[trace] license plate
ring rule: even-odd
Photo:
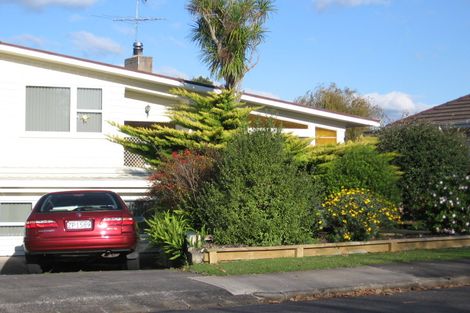
[[[91,220],[77,220],[75,221],[67,221],[66,226],[67,229],[70,230],[83,230],[92,229],[92,224]]]

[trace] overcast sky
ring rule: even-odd
[[[274,3],[277,9],[266,25],[269,31],[265,42],[259,47],[259,63],[245,78],[243,87],[246,91],[272,97],[293,100],[318,86],[334,82],[340,87],[348,87],[367,97],[384,108],[391,120],[407,113],[412,113],[470,94],[470,0],[278,0]],[[135,16],[136,0],[0,0],[0,41],[27,46],[122,66],[124,59],[132,54],[132,44],[135,39],[134,25],[130,23],[113,21],[115,19]],[[149,0],[140,2],[141,16],[163,19],[142,24],[139,29],[138,39],[144,43],[144,54],[154,56],[154,72],[189,79],[200,75],[209,76],[206,66],[200,61],[198,48],[190,39],[191,19],[186,10],[187,0]]]

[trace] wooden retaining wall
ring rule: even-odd
[[[343,255],[361,253],[395,252],[419,249],[436,249],[445,248],[470,247],[470,236],[453,236],[451,237],[437,237],[389,240],[383,240],[360,242],[328,243],[303,245],[263,247],[222,248],[216,249],[208,249],[204,254],[204,262],[214,264],[224,261],[247,260],[292,257],[317,256],[338,255]]]

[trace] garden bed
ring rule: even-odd
[[[470,236],[448,236],[444,237],[413,238],[403,239],[381,240],[359,242],[326,243],[303,245],[263,247],[257,247],[211,248],[206,250],[204,254],[204,263],[216,264],[219,262],[239,260],[247,260],[264,259],[293,257],[298,258],[310,256],[345,255],[362,253],[395,252],[422,249],[435,249],[465,247],[470,247]]]

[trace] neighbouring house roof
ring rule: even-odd
[[[463,128],[470,128],[470,94],[459,98],[434,107],[410,116],[401,121],[420,120],[424,120],[433,123],[441,125],[448,125],[455,126]]]
[[[0,41],[0,55],[5,54],[46,62],[93,71],[126,78],[154,83],[171,87],[178,87],[200,92],[205,92],[216,91],[220,87],[206,85],[183,79],[152,73],[142,72],[128,69],[124,67],[94,61],[65,55],[47,51],[20,46],[3,42]],[[241,100],[256,105],[260,105],[270,108],[288,111],[343,123],[347,127],[370,126],[378,127],[381,124],[376,120],[320,109],[313,108],[296,103],[247,93],[243,93]]]

